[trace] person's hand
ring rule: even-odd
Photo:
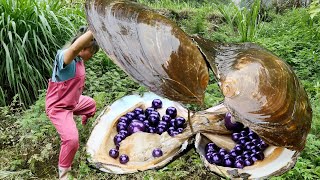
[[[90,34],[92,37],[92,38],[89,45],[87,46],[92,46],[92,44],[96,41],[94,37],[93,38],[93,33],[92,32],[87,26],[82,26],[84,27],[81,27],[79,31],[84,34]]]

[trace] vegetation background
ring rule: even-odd
[[[57,49],[62,47],[80,25],[86,24],[84,8],[84,0],[0,0],[0,55],[2,59],[0,63],[0,167],[0,179],[57,179],[57,165],[60,142],[58,135],[45,114],[44,109],[44,101],[46,84],[51,72],[51,65]],[[213,0],[137,0],[137,2],[147,5],[175,22],[185,31],[190,34],[198,34],[214,41],[227,42],[254,42],[270,50],[290,64],[301,81],[309,96],[313,111],[313,118],[311,130],[308,136],[306,147],[302,152],[294,168],[282,175],[270,179],[320,179],[320,100],[320,61],[319,57],[320,49],[320,32],[319,19],[320,5],[319,1],[303,1],[295,0],[273,1],[242,1],[234,5],[229,1]],[[96,100],[98,112],[88,125],[83,127],[77,118],[80,135],[80,148],[75,158],[73,168],[73,177],[79,179],[217,179],[221,178],[206,169],[193,148],[160,170],[152,170],[126,175],[117,175],[104,173],[90,167],[86,161],[85,145],[91,131],[94,120],[105,106],[128,94],[144,92],[146,88],[136,83],[114,64],[110,60],[102,50],[94,58],[87,63],[87,87],[84,94],[91,96]],[[223,99],[216,82],[211,78],[205,97],[205,107],[193,107],[205,109],[218,103]]]

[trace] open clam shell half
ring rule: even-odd
[[[221,124],[217,123],[208,125],[203,125],[199,128],[195,128],[198,121],[203,123],[200,124],[204,124],[205,120],[197,121],[197,119],[206,119],[209,121],[218,121],[224,123],[224,118],[219,115],[228,112],[228,108],[223,105],[225,104],[221,104],[205,110],[197,112],[193,115],[192,121],[192,125],[196,131],[195,141],[194,143],[196,150],[199,154],[201,159],[206,167],[213,172],[220,176],[225,178],[238,179],[267,179],[268,177],[280,175],[291,169],[295,164],[300,153],[299,151],[295,150],[291,150],[285,147],[278,146],[274,145],[270,145],[263,151],[264,159],[257,161],[252,165],[244,167],[245,168],[226,167],[219,164],[210,163],[206,157],[207,153],[209,153],[205,150],[207,143],[213,143],[219,147],[228,151],[229,153],[237,145],[239,145],[239,142],[235,142],[232,138],[230,131],[224,131]]]
[[[222,92],[225,97],[224,104],[234,116],[236,120],[241,122],[255,132],[268,143],[277,146],[286,147],[290,149],[300,151],[304,148],[307,135],[311,127],[312,113],[311,107],[306,93],[295,74],[289,65],[278,57],[255,44],[250,43],[238,44],[219,44],[200,37],[194,37],[194,39],[205,56],[216,76]]]
[[[228,136],[206,133],[199,133],[196,135],[195,146],[196,150],[200,155],[201,160],[202,160],[207,168],[219,175],[226,178],[237,179],[265,179],[272,176],[280,175],[292,168],[295,164],[299,155],[299,152],[290,150],[286,148],[273,146],[269,146],[264,152],[265,157],[263,161],[258,161],[254,163],[254,165],[244,167],[243,169],[235,168],[220,166],[213,164],[209,163],[205,157],[205,147],[207,143],[212,142],[218,144],[222,147],[228,149],[229,147],[233,147],[231,138]]]
[[[87,143],[87,153],[89,157],[88,160],[92,165],[102,171],[117,174],[132,173],[149,169],[160,168],[167,164],[174,158],[178,156],[182,151],[186,149],[188,144],[192,141],[192,139],[188,140],[191,134],[187,131],[172,138],[166,131],[160,135],[156,133],[137,132],[129,136],[120,143],[119,154],[125,154],[129,156],[129,162],[125,164],[120,164],[119,158],[113,158],[109,156],[109,150],[116,147],[113,140],[114,137],[117,133],[117,125],[118,119],[122,116],[138,107],[144,109],[150,106],[153,99],[161,99],[163,103],[163,107],[157,111],[162,115],[164,114],[167,107],[172,106],[176,108],[179,116],[187,119],[188,115],[187,110],[178,103],[160,97],[152,93],[145,93],[143,96],[133,95],[126,96],[116,101],[110,106],[107,107],[101,114],[96,121],[95,126],[91,134]],[[152,151],[157,148],[160,148],[164,152],[162,156],[156,158],[152,156]]]
[[[116,64],[137,81],[150,89],[151,91],[175,101],[200,104],[203,103],[204,93],[209,80],[208,69],[202,55],[190,38],[174,23],[166,18],[154,12],[146,7],[134,2],[128,1],[94,0],[87,0],[86,5],[87,18],[89,25],[95,36],[97,41],[101,47],[108,55],[112,60]]]

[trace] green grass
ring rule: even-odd
[[[319,20],[317,16],[311,20],[306,9],[293,9],[281,14],[271,14],[272,22],[263,22],[259,25],[254,41],[267,48],[290,64],[302,82],[309,96],[313,111],[313,118],[311,131],[308,137],[306,146],[293,169],[278,177],[274,177],[271,179],[320,179],[320,133],[320,91],[319,28]],[[10,106],[0,107],[0,158],[0,179],[57,179],[57,165],[60,141],[57,133],[44,113],[44,101],[45,91],[40,89],[40,95],[35,103],[26,110],[19,108],[19,101],[17,96]],[[78,179],[200,179],[221,179],[205,168],[198,155],[193,148],[183,154],[174,161],[163,168],[158,170],[152,170],[126,175],[119,175],[109,174],[90,168],[86,162],[85,149],[86,142],[92,130],[92,123],[105,106],[128,94],[143,92],[147,90],[135,82],[109,60],[101,50],[93,59],[87,62],[87,77],[85,94],[91,96],[96,100],[98,112],[94,118],[90,120],[87,126],[81,126],[80,119],[76,118],[80,136],[80,148],[75,158],[73,168],[73,176]],[[159,8],[171,8],[178,14],[182,12],[186,16],[182,19],[175,19],[180,26],[189,33],[199,33],[214,41],[239,42],[241,38],[238,34],[235,34],[226,21],[214,13],[219,11],[212,6],[208,7],[197,4],[174,3],[168,1],[156,1],[164,4],[149,4]],[[215,81],[211,78],[206,94],[205,100],[206,106],[200,108],[206,108],[216,104],[222,100],[222,96]],[[79,13],[80,19],[74,22],[81,22],[81,13],[75,9],[75,14]],[[189,107],[196,109],[200,107]]]

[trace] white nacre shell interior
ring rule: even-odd
[[[120,174],[131,173],[144,170],[163,167],[187,148],[187,146],[190,142],[188,137],[182,135],[183,133],[172,138],[167,132],[162,133],[161,135],[142,132],[135,133],[129,136],[120,143],[119,155],[124,154],[129,155],[129,162],[125,164],[121,164],[118,157],[115,159],[109,156],[109,150],[116,147],[114,146],[113,137],[117,134],[116,125],[119,118],[137,107],[144,109],[151,106],[153,99],[161,99],[163,104],[162,108],[157,110],[161,116],[165,114],[165,110],[170,106],[176,107],[179,116],[184,117],[187,121],[188,115],[188,111],[178,103],[161,97],[153,93],[149,92],[142,96],[138,95],[131,95],[123,97],[104,109],[104,110],[99,116],[94,124],[94,128],[88,140],[86,148],[90,164],[105,172]],[[160,148],[163,152],[163,156],[155,158],[151,155],[154,148]]]

